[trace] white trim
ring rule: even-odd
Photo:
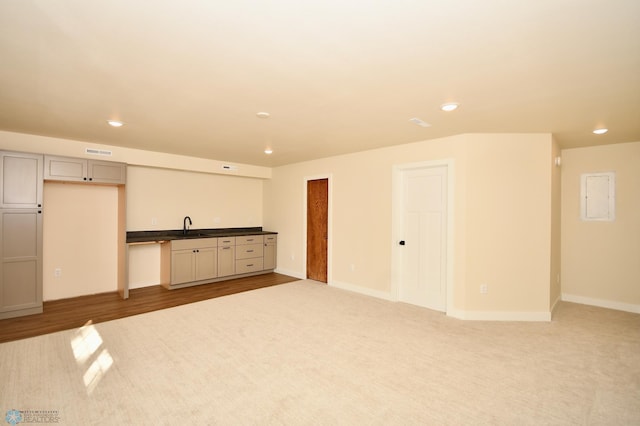
[[[581,296],[562,293],[562,301],[577,303],[605,308],[634,313],[640,314],[640,304],[632,304],[602,299],[592,298]]]
[[[526,321],[547,322],[551,321],[551,312],[521,311],[459,311],[457,312],[463,316],[456,316],[456,318],[465,320],[488,321]]]
[[[303,280],[305,279],[304,273],[303,272],[284,269],[280,268],[275,268],[274,272],[285,275],[289,276]]]
[[[331,282],[332,278],[332,259],[333,231],[332,208],[333,204],[332,200],[333,192],[333,175],[330,173],[326,174],[322,174],[303,177],[303,195],[302,200],[303,204],[302,209],[303,214],[302,221],[302,256],[303,279],[306,279],[307,275],[307,205],[307,182],[313,180],[328,179],[328,227],[327,231],[328,235],[327,248],[327,282]]]
[[[329,286],[348,291],[389,301],[393,301],[390,292],[381,291],[368,288],[349,283],[338,281],[330,281]]]
[[[392,166],[392,239],[390,243],[392,247],[391,282],[390,300],[398,301],[401,272],[401,255],[397,243],[402,233],[402,221],[400,215],[402,200],[402,172],[413,169],[443,167],[447,167],[447,229],[446,254],[447,258],[446,277],[446,314],[460,319],[453,304],[454,298],[454,242],[455,218],[454,211],[455,175],[454,168],[455,162],[452,158],[439,160],[400,164]]]

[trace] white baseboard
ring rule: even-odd
[[[303,273],[299,272],[301,271],[296,271],[279,268],[275,268],[274,272],[285,275],[300,279],[306,279],[306,278]]]
[[[158,285],[162,284],[159,281],[155,280],[148,280],[146,281],[142,281],[131,283],[129,283],[129,288],[130,290],[134,289],[147,287],[152,286]]]
[[[525,312],[503,311],[467,311],[455,309],[450,309],[447,313],[447,315],[457,319],[466,320],[491,321],[525,321],[546,322],[551,321],[551,312]],[[334,280],[328,284],[333,287],[389,301],[398,301],[393,299],[390,292],[381,291],[363,287],[353,284]],[[290,275],[290,273],[280,272]]]
[[[333,287],[358,293],[365,295],[374,297],[390,301],[392,300],[390,293],[388,292],[377,290],[367,288],[348,283],[337,281],[333,281],[328,284]]]
[[[622,311],[640,314],[640,305],[607,300],[603,299],[591,298],[582,296],[574,295],[563,293],[561,298],[563,302],[564,301],[588,305],[600,307]]]
[[[455,317],[459,319],[481,321],[517,321],[540,322],[547,322],[551,321],[551,312],[521,311],[457,311]]]

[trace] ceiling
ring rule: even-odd
[[[636,0],[366,0],[158,0],[151,2],[124,0],[0,0],[0,129],[269,167],[335,155],[465,133],[506,132],[552,132],[563,148],[640,141],[640,1]],[[451,100],[460,104],[458,111],[441,112],[440,105]],[[127,123],[118,129],[106,125],[106,119],[117,119]],[[606,135],[596,136],[591,131],[601,125],[610,129]],[[420,127],[408,120],[417,116],[432,126]],[[257,112],[269,112],[269,119],[257,118]]]

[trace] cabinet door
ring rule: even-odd
[[[218,248],[218,277],[230,276],[235,274],[235,246],[223,246]]]
[[[217,247],[209,247],[207,248],[201,248],[196,250],[196,264],[195,281],[215,278],[217,275]]]
[[[195,252],[191,249],[186,249],[184,250],[175,250],[171,252],[171,284],[177,284],[194,281],[195,279]]]
[[[46,155],[44,159],[45,164],[44,169],[44,179],[48,180],[71,181],[87,181],[87,160],[75,158],[50,156]]]
[[[95,183],[125,184],[126,180],[126,164],[113,162],[92,160],[88,160],[88,180]]]
[[[276,244],[273,242],[265,243],[264,250],[264,270],[271,270],[276,268]]]
[[[42,215],[40,210],[34,209],[0,210],[0,319],[24,315],[28,315],[42,312]]]
[[[1,181],[0,190],[0,208],[38,208],[42,206],[43,169],[43,156],[35,154],[22,153],[0,152],[1,157],[0,166],[0,177]]]

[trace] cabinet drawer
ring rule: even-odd
[[[236,244],[236,237],[219,237],[218,240],[218,246],[232,246]]]
[[[263,244],[264,240],[263,239],[263,235],[250,235],[246,236],[236,237],[236,245],[258,244]]]
[[[277,241],[277,235],[273,234],[268,234],[270,235],[264,235],[264,243],[267,244],[275,244]]]
[[[236,259],[245,259],[257,257],[263,257],[263,244],[252,244],[248,245],[236,246]]]
[[[258,258],[248,259],[236,260],[236,274],[242,274],[246,273],[262,271],[263,269],[263,258],[262,257]]]
[[[171,250],[176,250],[195,249],[209,247],[217,247],[217,238],[198,238],[196,239],[172,240],[171,243]]]

